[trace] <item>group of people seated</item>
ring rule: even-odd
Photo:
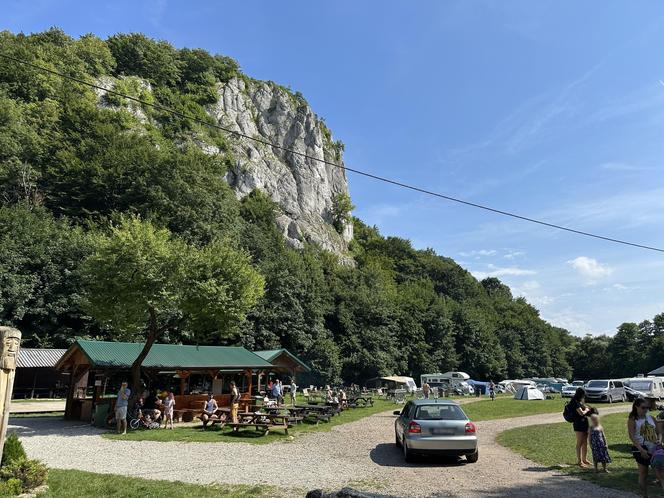
[[[337,392],[332,391],[328,385],[326,396],[326,404],[336,406],[338,406],[345,409],[348,405],[348,399],[345,390],[341,389]]]
[[[163,392],[160,398],[157,391],[149,391],[147,396],[139,398],[135,408],[139,419],[146,424],[153,422],[161,424],[162,419],[165,429],[170,423],[170,429],[173,429],[173,414],[175,406],[174,392]]]

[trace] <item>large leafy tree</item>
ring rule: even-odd
[[[132,365],[132,381],[135,394],[140,386],[140,367],[154,343],[168,331],[193,340],[207,338],[214,334],[222,338],[232,338],[247,312],[263,293],[263,279],[250,263],[247,255],[221,242],[214,242],[202,248],[198,248],[137,217],[123,217],[117,226],[112,226],[109,233],[93,233],[90,238],[92,253],[83,262],[80,270],[86,291],[85,308],[99,323],[110,328],[118,339],[144,340],[144,347]]]

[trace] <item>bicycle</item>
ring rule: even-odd
[[[149,430],[153,429],[157,429],[161,426],[159,422],[155,420],[149,415],[144,414],[142,410],[136,408],[131,415],[130,419],[128,424],[130,428],[136,430],[140,428],[144,428]]]

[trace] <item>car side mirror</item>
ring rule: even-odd
[[[401,411],[394,411],[393,414],[394,415],[398,416],[401,415]]]

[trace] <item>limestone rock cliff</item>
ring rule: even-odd
[[[332,210],[335,196],[349,193],[345,170],[244,138],[232,137],[231,142],[235,160],[227,175],[227,180],[241,198],[258,187],[283,208],[277,222],[291,246],[300,247],[306,241],[343,256],[353,235],[351,223],[344,224],[340,234],[333,226]],[[248,136],[257,138],[318,158],[341,163],[339,146],[334,143],[325,125],[301,97],[271,82],[257,81],[246,78],[236,78],[218,86],[219,98],[217,103],[210,111],[219,124]]]

